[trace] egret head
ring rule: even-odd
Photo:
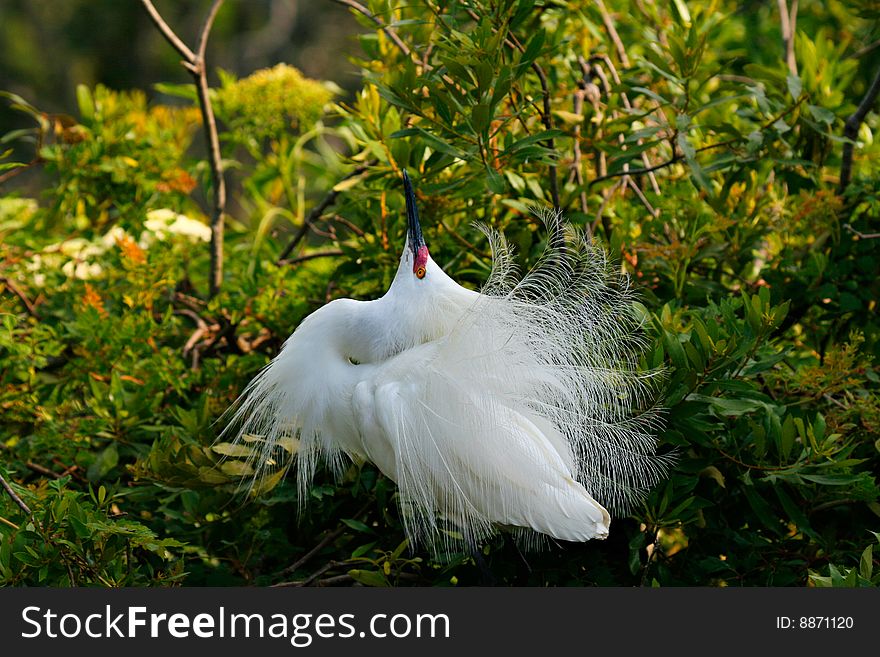
[[[412,255],[412,271],[416,278],[424,279],[426,275],[429,253],[422,234],[414,190],[406,170],[404,170],[403,175],[407,217],[407,242],[408,248]]]

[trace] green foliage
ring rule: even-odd
[[[231,128],[260,137],[276,136],[290,129],[298,129],[302,126],[311,126],[321,118],[324,106],[331,98],[331,91],[319,82],[305,78],[297,69],[284,64],[279,64],[272,68],[260,70],[239,81],[229,74],[221,74],[221,87],[216,91],[217,113]]]
[[[795,75],[784,62],[775,5],[741,7],[736,2],[607,3],[608,18],[595,3],[518,0],[439,3],[367,2],[405,48],[361,15],[364,88],[332,107],[329,88],[282,64],[237,81],[224,74],[214,90],[230,192],[222,293],[207,301],[208,230],[196,201],[210,197],[208,169],[189,148],[201,116],[195,106],[172,108],[148,102],[142,93],[79,88],[77,118],[45,115],[16,96],[4,96],[37,125],[3,140],[31,139],[48,176],[42,198],[0,198],[0,442],[4,475],[33,512],[30,517],[7,495],[0,497],[0,580],[10,584],[268,584],[277,582],[458,585],[484,582],[475,556],[464,549],[435,557],[405,542],[392,483],[369,465],[352,463],[338,480],[322,471],[300,511],[294,486],[282,473],[250,484],[249,447],[216,442],[220,416],[304,316],[333,297],[376,298],[394,276],[405,227],[399,172],[406,167],[415,181],[431,255],[457,280],[476,289],[488,273],[490,259],[474,220],[502,229],[527,266],[548,238],[530,208],[555,204],[617,256],[641,292],[646,339],[644,367],[664,369],[662,450],[677,456],[672,476],[613,526],[607,542],[544,547],[524,555],[500,534],[482,548],[482,558],[500,585],[876,585],[875,547],[865,547],[865,532],[880,524],[880,392],[875,360],[880,350],[876,320],[880,152],[873,135],[880,126],[876,107],[860,128],[853,181],[843,195],[837,192],[843,123],[860,101],[878,67],[880,50],[854,56],[872,37],[872,26],[851,2],[812,3],[798,10]],[[160,85],[161,90],[195,103],[193,88]],[[286,264],[276,261],[293,238]]]

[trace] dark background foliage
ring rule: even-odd
[[[220,10],[207,52],[229,194],[223,280],[219,294],[208,295],[211,180],[192,80],[136,2],[5,2],[1,21],[0,90],[4,88],[0,154],[0,474],[10,486],[0,498],[0,580],[9,585],[322,584],[462,585],[486,582],[537,585],[872,585],[880,510],[876,477],[880,448],[878,380],[878,116],[876,104],[857,127],[853,180],[842,189],[843,130],[880,70],[876,5],[862,0],[802,3],[787,52],[778,3],[506,0],[363,2],[365,15],[328,2],[226,2]],[[648,344],[643,365],[664,368],[662,450],[677,452],[675,471],[626,517],[614,520],[609,540],[578,545],[550,543],[524,554],[500,533],[477,556],[465,549],[435,556],[405,543],[392,483],[367,464],[352,464],[340,481],[321,472],[302,511],[282,470],[247,493],[249,447],[218,442],[218,418],[304,316],[334,297],[374,298],[388,288],[405,232],[399,179],[405,167],[415,180],[431,255],[458,281],[477,289],[489,271],[488,247],[471,222],[486,222],[504,231],[527,266],[548,238],[530,207],[554,205],[611,251],[636,281]],[[191,44],[210,2],[157,3],[170,25]],[[297,449],[293,440],[279,449],[279,463]]]

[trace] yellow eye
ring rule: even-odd
[[[426,270],[424,266],[420,266],[416,269],[415,274],[417,278],[422,279],[424,278],[426,274]]]

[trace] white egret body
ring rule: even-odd
[[[408,218],[408,241],[392,284],[384,296],[374,301],[334,300],[305,318],[276,357],[245,390],[230,425],[240,438],[259,435],[263,444],[256,468],[268,467],[279,439],[299,437],[296,466],[302,500],[320,456],[340,470],[347,458],[368,460],[397,483],[405,526],[410,538],[434,544],[443,538],[438,519],[451,523],[471,542],[479,541],[500,525],[522,528],[573,542],[608,536],[610,514],[596,498],[615,510],[652,486],[664,473],[664,460],[654,456],[654,418],[649,406],[649,376],[636,368],[640,344],[627,281],[612,271],[603,251],[576,234],[569,234],[568,246],[550,248],[536,267],[518,281],[514,276],[511,252],[501,236],[485,229],[493,247],[493,272],[480,294],[457,285],[431,258],[423,241],[413,191],[404,173]],[[554,216],[547,218],[551,235],[564,228]]]

